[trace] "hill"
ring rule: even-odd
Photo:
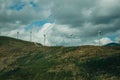
[[[0,80],[120,80],[120,47],[118,46],[113,47],[105,46],[87,46],[69,47],[48,47],[40,46],[42,47],[37,47],[33,44],[29,42],[22,41],[18,41],[18,40],[12,38],[4,37],[4,40],[1,39],[0,41],[1,45],[0,46]],[[9,44],[5,44],[8,42],[9,40]],[[12,46],[11,44],[12,41]]]
[[[104,46],[120,46],[120,44],[118,43],[110,43],[106,45]]]
[[[34,44],[33,42],[26,41],[14,38],[4,36],[0,36],[0,46],[3,46],[1,45],[6,46],[10,46],[14,47],[12,46],[16,47],[21,46],[19,47],[26,46],[30,46]],[[43,45],[39,44],[40,45],[42,46]]]

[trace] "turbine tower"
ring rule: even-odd
[[[44,47],[46,44],[46,34],[42,35],[44,36]]]
[[[30,42],[32,42],[32,31],[30,31]]]
[[[70,35],[71,41],[71,45],[72,47],[72,42],[73,34]]]
[[[101,39],[101,31],[98,31],[98,36],[99,42],[99,46],[101,46],[100,37]]]
[[[17,32],[17,39],[19,39],[19,32]]]

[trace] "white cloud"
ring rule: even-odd
[[[100,44],[103,45],[113,42],[110,38],[106,37],[100,39]],[[99,44],[99,40],[95,40],[95,42],[98,46]]]
[[[35,42],[39,42],[43,44],[44,44],[44,33],[46,36],[46,43],[45,41],[46,45],[51,46],[59,45],[57,46],[61,45],[68,46],[73,45],[71,46],[75,45],[73,46],[80,45],[81,41],[82,40],[74,36],[76,35],[74,33],[72,37],[71,35],[72,33],[71,32],[75,33],[76,30],[74,28],[73,30],[69,27],[65,25],[59,25],[52,23],[54,24],[50,23],[46,23],[46,25],[45,23],[41,29],[38,30],[40,31],[34,32],[33,31],[34,40]]]
[[[115,37],[117,38],[115,39],[117,43],[120,43],[120,36],[117,36],[119,37]]]

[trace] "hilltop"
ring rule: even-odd
[[[63,46],[55,47],[50,47],[44,46],[38,47],[33,44],[35,43],[20,40],[12,38],[2,36],[1,38],[0,36],[0,80],[120,80],[120,47],[118,46],[93,46],[88,46],[68,47],[61,47]]]

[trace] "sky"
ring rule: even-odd
[[[113,42],[118,42],[120,39],[120,4],[119,6],[120,0],[0,0],[0,35],[4,36],[8,36],[16,38],[17,34],[18,31],[19,33],[19,39],[30,41],[30,32],[32,32],[32,41],[44,44],[44,37],[45,39],[45,45],[50,46],[70,46],[91,45],[98,45],[100,39],[100,44],[103,45]],[[101,32],[100,36],[99,32]]]

